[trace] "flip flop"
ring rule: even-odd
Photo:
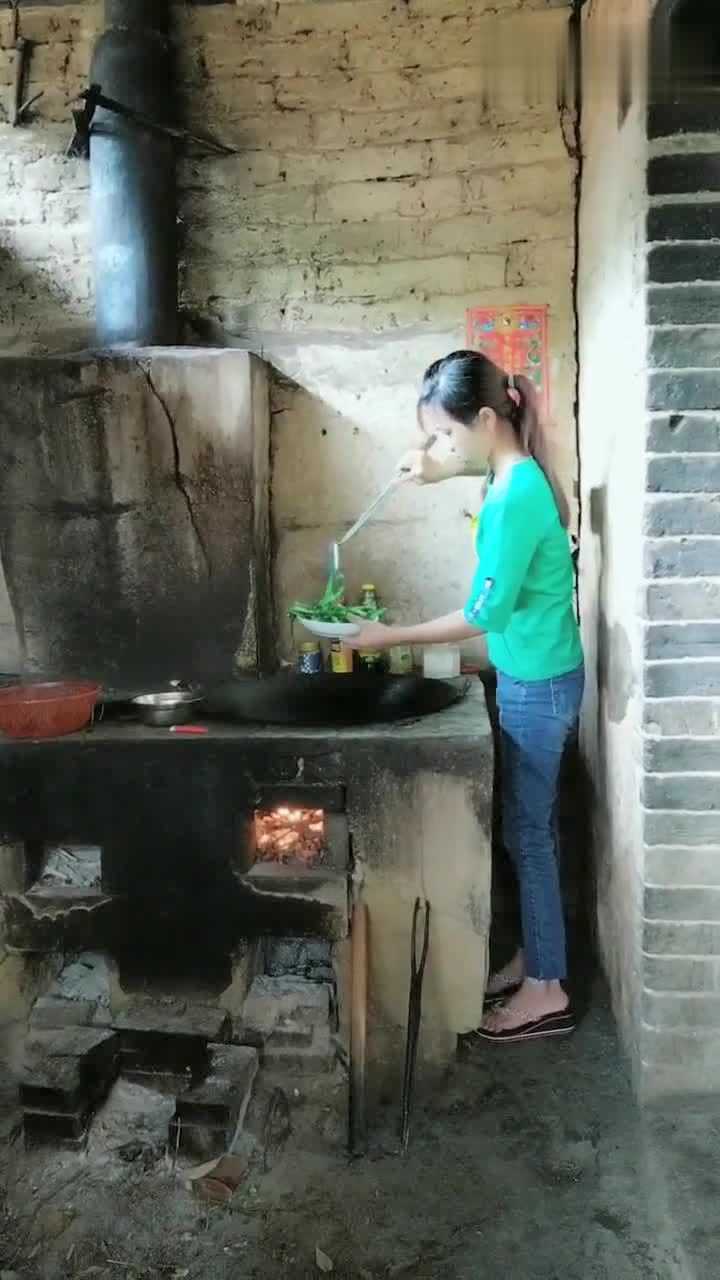
[[[549,1013],[536,1020],[527,1022],[505,1030],[493,1031],[480,1027],[472,1033],[472,1037],[495,1043],[514,1043],[554,1036],[570,1035],[575,1029],[576,1023],[575,1017],[569,1006],[564,1011]]]
[[[485,1012],[493,1010],[502,1004],[516,993],[520,989],[521,983],[514,983],[504,988],[500,991],[485,996],[483,1008]]]

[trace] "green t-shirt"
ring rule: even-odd
[[[479,522],[476,543],[478,566],[464,614],[469,623],[488,633],[489,659],[498,671],[517,680],[530,681],[555,678],[577,669],[584,659],[574,608],[574,575],[568,534],[561,524],[553,492],[540,466],[530,457],[510,467],[501,480],[493,480],[488,487]]]

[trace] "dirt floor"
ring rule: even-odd
[[[4,1144],[5,1213],[0,1228],[1,1280],[90,1280],[195,1280],[296,1280],[330,1274],[343,1280],[407,1277],[411,1280],[478,1280],[482,1277],[516,1277],[520,1280],[709,1280],[720,1273],[720,1239],[718,1235],[720,1104],[703,1101],[641,1116],[632,1101],[603,995],[596,991],[590,1011],[574,1039],[521,1047],[476,1047],[465,1053],[432,1095],[417,1100],[409,1155],[401,1159],[396,1146],[397,1103],[387,1106],[375,1128],[369,1157],[350,1161],[342,1149],[342,1081],[328,1082],[323,1095],[303,1107],[302,1088],[295,1100],[295,1133],[270,1159],[267,1173],[258,1162],[229,1206],[209,1208],[196,1202],[168,1160],[152,1158],[152,1133],[144,1132],[138,1146],[151,1154],[128,1162],[109,1155],[115,1126],[116,1146],[142,1130],[142,1115],[132,1118],[135,1095],[125,1085],[102,1119],[87,1155],[22,1154],[19,1144]],[[126,1118],[118,1129],[116,1107]]]

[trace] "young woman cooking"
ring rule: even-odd
[[[526,377],[510,377],[480,353],[459,350],[432,364],[424,376],[417,413],[423,434],[446,444],[442,459],[435,448],[406,456],[400,470],[421,485],[460,475],[488,475],[477,532],[478,566],[465,609],[415,626],[369,624],[350,642],[355,648],[379,649],[402,643],[420,645],[462,641],[486,632],[490,659],[497,671],[503,796],[503,835],[519,879],[523,944],[509,964],[489,979],[485,1014],[478,1034],[486,1040],[505,1042],[565,1034],[575,1029],[573,1015],[562,983],[566,976],[566,942],[559,876],[555,815],[559,774],[564,749],[577,724],[584,685],[583,656],[573,601],[574,576],[568,532],[568,505],[549,464],[534,389]]]

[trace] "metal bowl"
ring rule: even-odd
[[[193,690],[173,690],[175,691],[142,695],[133,699],[132,704],[136,709],[141,720],[146,724],[158,727],[165,727],[188,722],[193,711],[202,700],[202,696]]]

